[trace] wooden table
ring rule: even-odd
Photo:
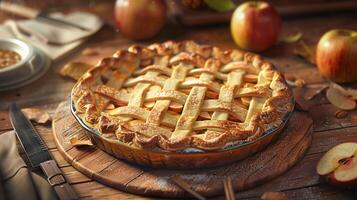
[[[236,194],[238,199],[259,199],[262,194],[267,191],[283,191],[292,199],[357,199],[357,191],[339,189],[328,185],[316,174],[315,169],[317,161],[327,150],[339,143],[351,141],[357,141],[357,109],[348,112],[348,116],[342,119],[335,118],[334,113],[338,110],[326,101],[323,92],[308,102],[301,102],[307,107],[307,111],[314,120],[314,129],[313,142],[306,155],[300,162],[283,175],[268,183],[247,191],[240,191]],[[58,103],[66,99],[74,83],[71,79],[60,77],[57,73],[61,66],[70,61],[79,60],[93,63],[96,58],[80,56],[81,49],[88,47],[101,48],[102,54],[109,55],[116,49],[123,48],[137,42],[124,38],[120,33],[115,31],[112,13],[113,1],[94,2],[97,6],[79,1],[73,7],[65,6],[65,3],[57,3],[53,1],[49,1],[50,6],[54,6],[58,9],[67,11],[76,10],[84,10],[96,13],[103,18],[107,25],[97,34],[78,49],[60,60],[56,61],[46,75],[32,84],[16,90],[0,93],[0,133],[11,130],[12,128],[9,121],[6,108],[11,101],[16,101],[24,107],[37,107],[45,109],[52,115]],[[151,199],[123,192],[105,186],[91,180],[76,170],[61,157],[53,141],[51,126],[36,125],[37,129],[41,134],[57,162],[65,174],[67,179],[82,198],[87,199],[101,199],[105,198],[128,199]],[[303,40],[310,42],[317,42],[320,35],[332,28],[344,28],[357,29],[357,12],[296,18],[285,20],[283,26],[283,34],[293,33],[300,30],[304,35]],[[168,25],[158,36],[150,40],[138,43],[146,44],[168,40],[180,40],[191,39],[200,43],[216,45],[222,48],[236,48],[230,34],[229,25],[222,25],[187,29],[176,25]],[[308,83],[317,83],[326,81],[319,74],[314,66],[299,58],[293,54],[294,44],[278,44],[262,55],[275,64],[278,69],[287,75],[303,79]],[[42,9],[47,4],[36,1],[29,1],[27,5]],[[0,21],[17,17],[0,12]],[[297,99],[304,89],[293,89]],[[224,197],[217,197],[217,199],[224,199]]]

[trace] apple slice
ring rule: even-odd
[[[334,147],[327,152],[321,159],[318,163],[317,167],[317,171],[319,175],[326,175],[332,172],[337,169],[340,165],[339,161],[347,157],[351,157],[357,153],[357,143],[343,143]]]
[[[331,83],[330,86],[330,87],[334,87],[333,88],[338,90],[343,94],[346,96],[350,97],[355,100],[357,100],[357,90],[355,89],[348,88],[346,89],[339,85],[335,83]]]
[[[243,78],[244,81],[250,83],[256,83],[257,82],[258,76],[253,74],[246,74],[248,75],[244,75]]]
[[[251,97],[241,97],[242,104],[245,106],[249,106],[251,99]]]
[[[330,86],[327,90],[326,92],[326,96],[330,103],[339,108],[343,110],[353,110],[356,106],[356,101],[352,98],[349,96],[348,96],[335,87],[334,86]]]
[[[211,118],[211,114],[210,116],[209,112],[201,112],[199,116],[200,118],[201,116],[201,118],[206,120]]]
[[[337,168],[334,174],[336,180],[343,182],[357,181],[357,152],[354,152],[356,153],[352,156],[341,161],[339,161],[343,163],[339,168]]]
[[[336,185],[341,185],[350,186],[357,182],[357,143],[354,143],[343,143],[336,146],[329,150],[320,160],[317,165],[317,173],[320,175],[325,177],[329,183]]]
[[[106,104],[105,110],[111,110],[115,109],[115,105],[111,103],[110,102],[107,106]]]
[[[156,102],[145,102],[144,105],[144,107],[149,109],[150,110],[154,107],[155,103]]]
[[[176,102],[171,102],[169,106],[169,108],[173,111],[177,113],[181,113],[183,108],[183,105],[180,104]]]
[[[355,100],[357,100],[357,90],[355,89],[346,89],[347,94],[352,98]]]

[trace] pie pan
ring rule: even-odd
[[[71,112],[80,125],[85,129],[87,134],[91,140],[97,147],[115,157],[119,159],[122,159],[136,164],[148,166],[155,168],[185,169],[206,168],[221,166],[232,163],[245,158],[265,148],[270,143],[279,136],[280,133],[288,122],[291,116],[293,111],[286,113],[280,126],[267,131],[254,141],[241,143],[228,146],[223,149],[218,151],[206,152],[199,149],[191,148],[181,152],[172,152],[160,150],[156,151],[138,148],[127,144],[120,141],[102,137],[99,131],[95,128],[93,128],[86,124],[76,113],[76,108],[71,98],[70,100],[70,106]],[[296,105],[294,100],[292,97],[292,105]]]
[[[217,47],[197,44],[193,41],[167,41],[163,43],[157,43],[144,47],[137,45],[133,45],[126,50],[118,50],[112,57],[104,58],[94,67],[87,71],[78,81],[72,89],[71,98],[71,106],[72,112],[77,119],[88,131],[89,136],[98,147],[108,153],[131,162],[159,168],[179,168],[183,169],[218,166],[239,160],[262,149],[272,141],[284,127],[293,109],[293,96],[282,74],[275,70],[272,64],[266,61],[259,55],[238,50],[224,50]]]

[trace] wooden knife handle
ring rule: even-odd
[[[54,189],[60,200],[67,200],[78,199],[77,195],[72,188],[68,183],[54,160],[49,160],[40,164],[41,168],[47,177],[47,179],[49,183]]]
[[[0,2],[0,10],[1,10],[18,15],[23,17],[30,18],[35,18],[39,13],[39,11],[35,9],[30,8],[25,6],[13,3],[7,2]]]

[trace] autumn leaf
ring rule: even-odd
[[[301,40],[297,45],[294,50],[294,54],[295,54],[303,58],[307,61],[311,63],[312,64],[316,64],[315,55],[316,57],[316,45],[311,45],[307,44],[303,41]]]
[[[59,72],[59,74],[63,76],[73,78],[71,79],[77,80],[86,72],[93,66],[86,63],[80,62],[71,62],[73,63],[69,63],[63,66]]]
[[[35,122],[39,124],[47,124],[51,121],[51,117],[50,116],[45,110],[37,108],[25,108],[21,109],[25,116],[31,121]]]
[[[306,90],[303,95],[303,98],[306,100],[310,100],[312,99],[319,94],[329,86],[328,84],[310,84],[306,89]]]
[[[89,140],[88,139],[84,140],[79,140],[78,137],[72,137],[70,140],[71,145],[75,146],[73,147],[84,146],[93,146],[92,142]]]
[[[294,43],[300,41],[303,35],[301,32],[297,32],[297,33],[289,35],[283,35],[283,36],[279,38],[279,42],[290,43]]]

